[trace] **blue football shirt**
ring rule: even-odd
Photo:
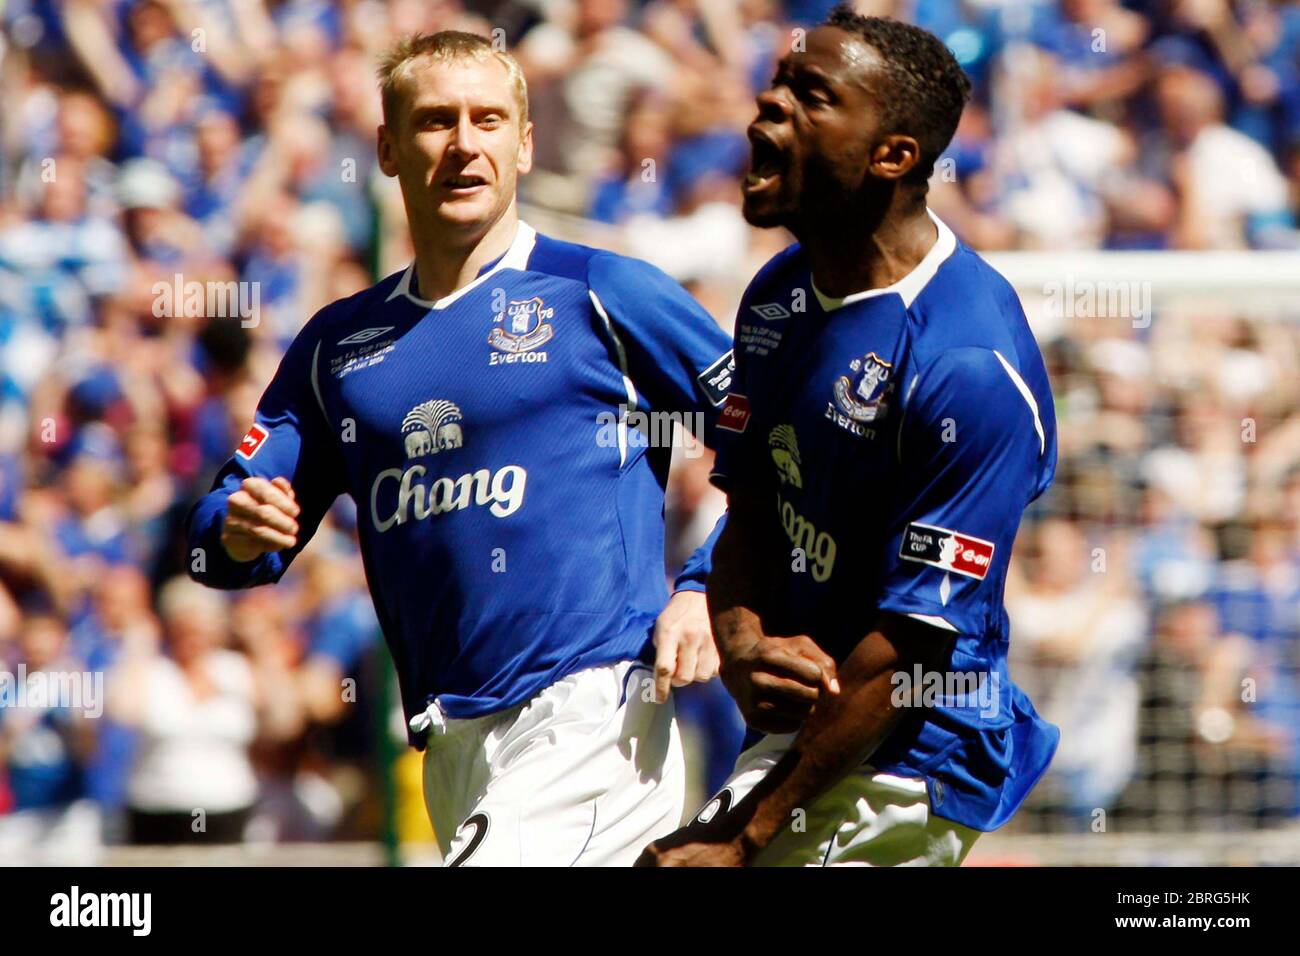
[[[408,720],[436,699],[450,717],[474,717],[511,707],[574,671],[644,655],[668,593],[663,573],[663,499],[672,449],[637,428],[637,414],[675,414],[710,442],[733,367],[727,335],[679,284],[645,262],[544,237],[522,222],[510,249],[471,283],[440,301],[421,300],[412,290],[414,266],[319,311],[296,337],[260,402],[253,426],[188,518],[193,577],[214,587],[237,588],[278,580],[339,494],[355,499],[364,567],[380,624],[393,656]],[[227,499],[247,476],[288,477],[302,508],[299,546],[243,564],[230,560],[219,540]],[[677,580],[677,588],[702,590],[715,531]]]
[[[1002,602],[1007,565],[1023,509],[1050,485],[1056,461],[1056,433],[1052,399],[1043,360],[1011,286],[935,218],[939,240],[915,270],[893,286],[833,299],[815,289],[806,257],[797,244],[777,255],[753,280],[740,305],[735,338],[735,377],[720,419],[722,442],[712,479],[722,488],[740,480],[771,498],[768,566],[775,578],[766,622],[770,632],[807,634],[840,661],[865,637],[878,611],[896,612],[956,634],[950,676],[910,675],[909,704],[935,704],[912,710],[869,761],[879,770],[926,779],[935,813],[980,830],[992,829],[1007,821],[1049,764],[1060,733],[1040,717],[1007,673],[1008,621]]]

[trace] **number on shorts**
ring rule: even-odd
[[[461,852],[446,865],[449,867],[461,867],[476,852],[486,837],[490,823],[487,813],[480,812],[472,815],[464,821],[458,831],[472,825],[475,829],[475,833]]]

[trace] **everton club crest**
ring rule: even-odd
[[[833,385],[834,402],[828,403],[826,416],[855,435],[866,436],[873,430],[863,427],[875,421],[886,412],[887,398],[893,387],[891,381],[893,365],[872,352],[862,358],[853,360],[850,364],[851,375],[841,375]]]
[[[861,359],[855,360],[849,365],[855,377],[840,376],[834,387],[835,398],[841,410],[855,422],[873,422],[885,409],[885,400],[893,366],[872,352]]]
[[[549,320],[554,319],[554,307],[546,307],[540,297],[535,296],[525,300],[512,300],[494,317],[495,326],[488,335],[488,342],[499,354],[492,354],[490,365],[511,364],[517,362],[546,362],[546,353],[534,351],[553,337],[554,329]]]

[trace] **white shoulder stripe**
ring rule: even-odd
[[[627,402],[619,417],[618,424],[618,441],[620,456],[620,468],[626,463],[627,453],[627,429],[626,414],[636,409],[637,405],[635,387],[629,376],[628,364],[625,349],[606,310],[594,290],[589,289],[589,296],[613,343],[627,396]]]
[[[321,342],[318,338],[313,354],[310,379],[312,387],[314,393],[320,409],[327,425],[331,425],[325,406],[319,385],[318,366],[319,355],[321,347]]]
[[[1032,413],[1035,428],[1040,444],[1040,455],[1045,452],[1045,436],[1040,417],[1038,405],[1031,391],[1023,379],[998,350],[993,351],[1015,386],[1027,403]]]
[[[896,438],[896,451],[897,459],[901,464],[902,460],[901,445],[903,430],[902,426],[906,416],[909,402],[919,380],[919,374],[913,374],[912,378],[905,393]]]

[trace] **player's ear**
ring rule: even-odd
[[[878,178],[894,180],[901,179],[914,169],[920,161],[921,149],[917,140],[913,137],[901,134],[891,134],[886,136],[873,148],[870,163],[870,172]]]
[[[395,144],[392,133],[386,125],[381,124],[377,129],[377,157],[379,166],[384,175],[391,178],[397,176],[398,170],[395,155]]]
[[[521,138],[518,152],[516,169],[519,175],[525,175],[531,171],[533,160],[533,123],[528,121],[525,125]]]

